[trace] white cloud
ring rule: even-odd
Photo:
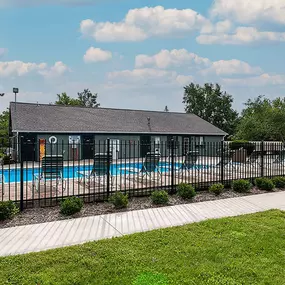
[[[183,65],[190,65],[197,66],[199,65],[204,67],[210,65],[210,59],[201,57],[193,53],[188,52],[186,49],[182,49],[178,50],[176,48],[172,50],[162,50],[158,53],[152,56],[144,55],[143,54],[136,56],[135,63],[136,68],[147,67],[155,67],[163,69],[173,67],[177,67]]]
[[[52,66],[39,71],[40,74],[47,78],[53,78],[62,76],[65,73],[70,70],[67,65],[60,61],[58,61]]]
[[[223,79],[223,82],[228,85],[237,86],[252,86],[257,87],[261,86],[274,85],[284,85],[285,87],[285,75],[279,74],[275,75],[271,75],[267,73],[264,73],[258,76],[257,76],[245,78],[229,78]]]
[[[122,84],[131,83],[144,85],[151,84],[154,86],[163,84],[168,85],[185,85],[193,80],[193,76],[180,75],[175,71],[170,71],[158,69],[150,68],[144,68],[140,69],[126,70],[111,72],[108,75],[109,83],[118,83]]]
[[[125,70],[112,72],[108,73],[108,78],[109,80],[120,79],[118,80],[124,79],[130,81],[145,81],[161,79],[170,79],[175,77],[177,73],[163,70],[160,70],[148,68],[142,68],[144,69]]]
[[[37,71],[44,70],[46,67],[46,63],[41,63],[39,64],[27,62],[27,63],[20,61],[11,61],[9,62],[0,62],[0,76],[2,77],[15,76],[15,75],[20,76],[26,75],[28,73],[33,71]]]
[[[179,75],[176,77],[176,81],[182,86],[186,86],[185,85],[189,84],[194,81],[194,80],[193,76],[187,75],[189,76],[185,75]]]
[[[80,27],[81,33],[85,36],[93,37],[95,39],[100,42],[104,42],[127,41],[139,41],[144,40],[148,37],[143,30],[137,27],[123,23],[110,23],[112,22],[96,23],[89,19],[88,19],[81,22]]]
[[[223,60],[212,62],[210,59],[201,57],[196,54],[188,52],[186,49],[182,49],[178,50],[174,49],[175,50],[162,50],[158,53],[154,55],[150,56],[141,54],[141,55],[136,56],[135,63],[135,68],[146,68],[146,67],[163,69],[180,68],[192,69],[200,70],[201,75],[212,74],[222,75],[245,74],[245,75],[252,74],[258,74],[262,72],[261,68],[257,67],[251,67],[248,63],[236,59],[228,60]]]
[[[222,33],[206,34],[201,35],[196,38],[197,42],[201,44],[221,44],[242,45],[266,42],[285,42],[285,32],[262,32],[253,27],[238,27],[233,33],[227,34]]]
[[[106,51],[99,48],[90,47],[86,52],[84,56],[84,61],[87,62],[101,62],[110,60],[112,58],[112,54],[110,51]]]
[[[231,30],[233,25],[231,21],[229,20],[223,20],[225,21],[220,21],[216,23],[212,23],[210,22],[201,29],[201,34],[205,34],[220,33],[227,33]]]
[[[274,23],[285,24],[285,19],[284,15],[285,11],[285,0],[215,0],[214,4],[211,10],[211,15],[222,18],[232,19],[240,23],[249,24],[259,22],[270,22]]]
[[[36,72],[46,77],[60,76],[61,75],[68,70],[68,68],[64,63],[60,62],[56,62],[54,66],[50,67],[45,63],[38,63],[40,64],[27,62],[17,61],[10,61],[8,62],[0,62],[0,77],[19,76],[23,76],[27,74],[32,72]]]
[[[231,59],[233,60],[222,60],[213,62],[210,68],[206,69],[202,71],[202,74],[209,74],[214,73],[220,76],[225,75],[230,75],[243,74],[245,75],[258,74],[262,73],[262,69],[259,67],[253,67],[248,64],[249,63],[235,59]]]
[[[95,22],[90,19],[82,21],[80,25],[81,33],[85,36],[93,37],[97,41],[105,42],[124,41],[141,41],[154,36],[177,36],[181,35],[185,36],[185,34],[202,28],[210,24],[206,18],[193,10],[189,9],[180,10],[176,9],[165,9],[161,6],[155,7],[147,7],[129,10],[125,18],[120,22]]]

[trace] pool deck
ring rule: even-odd
[[[106,197],[107,193],[107,181],[106,177],[100,180],[93,180],[90,184],[81,182],[76,178],[69,179],[65,179],[66,186],[64,190],[64,185],[60,180],[57,188],[55,181],[41,182],[37,191],[31,182],[24,182],[24,201],[39,200],[57,200],[63,197],[70,196],[81,196],[93,199],[87,201],[99,200]],[[110,192],[121,191],[125,191],[130,194],[141,195],[145,194],[146,189],[170,188],[172,181],[170,172],[164,172],[160,177],[157,173],[150,176],[143,177],[139,174],[124,174],[113,176],[110,182]],[[209,168],[209,169],[186,171],[175,171],[175,175],[173,180],[174,186],[182,182],[192,184],[209,184],[221,181],[220,168]],[[247,167],[232,168],[233,166],[224,169],[223,181],[230,181],[238,179],[247,179],[261,176],[261,168]],[[20,183],[0,183],[0,201],[10,200],[19,201],[20,197]],[[279,167],[275,169],[271,168],[264,168],[263,176],[280,176],[285,174],[285,167]]]
[[[272,193],[219,200],[197,203],[172,206],[134,211],[128,211],[124,212],[59,221],[0,229],[0,256],[5,256],[35,252],[85,243],[87,242],[116,237],[163,228],[179,226],[209,219],[215,219],[225,217],[229,217],[260,212],[272,209],[276,209],[285,210],[285,192]]]

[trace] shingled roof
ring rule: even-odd
[[[10,104],[12,128],[12,132],[57,133],[134,133],[172,134],[217,135],[225,136],[225,132],[193,114],[165,112],[105,108],[94,108],[74,107],[54,105],[35,104],[25,103],[18,103],[15,110],[15,103]]]

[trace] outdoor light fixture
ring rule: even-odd
[[[16,108],[16,101],[17,103],[16,96],[18,92],[19,94],[19,89],[17,88],[13,88],[13,92],[15,95],[15,110]]]

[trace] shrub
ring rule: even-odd
[[[255,185],[260,189],[262,190],[271,191],[273,190],[275,186],[272,180],[268,178],[257,178],[255,181]]]
[[[248,155],[251,155],[255,148],[255,146],[254,144],[249,142],[245,140],[236,140],[229,143],[229,148],[232,150],[237,150],[241,148],[245,149],[246,150]]]
[[[0,155],[0,159],[1,165],[11,164],[9,163],[11,163],[10,158],[10,156],[8,155],[2,154]]]
[[[2,201],[4,202],[0,202],[0,220],[12,219],[13,217],[19,213],[19,209],[13,201]]]
[[[247,180],[240,179],[240,180],[233,181],[233,190],[240,193],[244,193],[249,192],[252,186],[252,184]]]
[[[214,184],[210,186],[209,191],[210,192],[215,194],[216,195],[220,195],[224,189],[224,185],[220,183],[216,183],[218,184]]]
[[[196,193],[194,187],[190,185],[185,183],[182,183],[178,185],[177,189],[177,193],[181,198],[186,199],[191,199],[196,196]]]
[[[113,204],[114,205],[116,209],[120,209],[125,208],[128,206],[128,197],[127,193],[126,195],[122,194],[124,193],[118,192],[114,194],[109,198],[109,202]]]
[[[168,193],[166,191],[162,190],[158,191],[159,190],[152,192],[151,197],[152,202],[157,205],[163,205],[168,203],[169,199]]]
[[[285,188],[285,177],[276,177],[272,179],[272,181],[274,184],[276,188],[281,188],[279,189]]]
[[[80,212],[83,206],[83,200],[77,197],[70,197],[61,202],[60,207],[60,212],[64,215],[72,215],[76,213]]]

